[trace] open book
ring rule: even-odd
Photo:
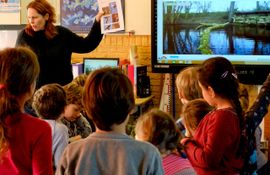
[[[121,0],[98,0],[99,8],[103,10],[104,14],[101,19],[101,32],[104,33],[115,32],[124,30],[124,24],[123,11],[122,7]]]

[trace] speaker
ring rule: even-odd
[[[142,76],[138,76],[137,79],[137,96],[141,98],[147,97],[151,95],[150,83],[150,79],[149,76],[144,75]]]

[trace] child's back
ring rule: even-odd
[[[57,170],[57,174],[115,174],[119,175],[134,174],[163,174],[161,159],[158,150],[151,144],[137,141],[126,135],[125,128],[128,121],[128,117],[135,105],[133,90],[130,80],[119,69],[109,68],[102,68],[91,73],[88,77],[84,88],[83,103],[88,116],[92,119],[96,126],[96,131],[84,139],[70,144],[64,152],[59,166]]]
[[[53,173],[52,166],[52,146],[51,129],[48,123],[37,118],[32,117],[24,112],[24,106],[27,100],[31,98],[35,89],[36,80],[39,74],[39,64],[36,56],[30,49],[22,47],[16,48],[7,48],[0,51],[0,174],[29,174],[50,175]]]
[[[242,134],[244,130],[244,122],[242,110],[239,99],[239,85],[235,70],[230,61],[222,57],[213,57],[215,58],[210,58],[204,61],[198,71],[198,76],[199,84],[202,90],[203,97],[209,105],[213,106],[214,110],[208,113],[201,121],[196,130],[192,139],[185,138],[181,141],[186,147],[186,152],[188,157],[198,174],[216,175],[219,174],[238,174],[243,164],[244,138]]]
[[[123,175],[130,174],[134,175],[139,174],[143,175],[148,174],[162,174],[162,166],[160,160],[160,156],[157,149],[152,145],[145,142],[140,142],[135,140],[127,135],[109,132],[99,133],[101,132],[94,132],[85,139],[80,140],[70,144],[63,154],[63,158],[57,174],[112,174]]]

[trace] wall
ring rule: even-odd
[[[134,30],[136,35],[150,35],[151,33],[151,1],[149,0],[126,0],[125,3],[125,19],[126,31]]]

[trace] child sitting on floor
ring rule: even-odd
[[[65,107],[64,116],[61,120],[63,124],[65,124],[68,128],[69,137],[71,142],[81,138],[85,138],[92,132],[92,128],[87,120],[81,113],[83,111],[82,100],[82,95],[83,87],[73,82],[71,82],[63,87],[66,93],[67,97],[67,106]]]
[[[52,138],[53,142],[52,147],[52,152],[54,165],[54,169],[56,169],[58,162],[65,147],[67,146],[68,142],[68,130],[66,126],[61,123],[61,122],[57,120],[62,116],[66,105],[66,95],[64,89],[58,84],[48,84],[43,86],[36,91],[34,95],[32,104],[33,108],[38,116],[39,117],[43,119],[50,124],[50,125],[52,129]]]

